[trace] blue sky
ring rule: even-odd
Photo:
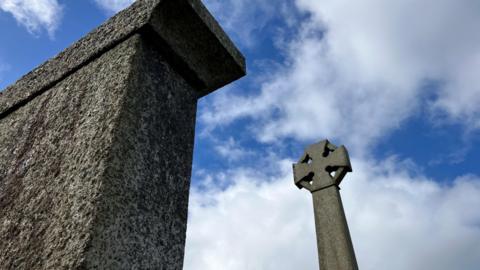
[[[367,0],[353,2],[343,0],[206,0],[205,3],[247,58],[248,76],[200,100],[197,121],[185,269],[318,269],[310,194],[294,188],[290,164],[302,154],[305,146],[327,137],[336,144],[345,144],[349,150],[354,171],[342,182],[342,194],[359,264],[362,269],[477,269],[480,264],[480,173],[479,165],[480,93],[480,36],[477,29],[480,24],[480,6],[476,1],[460,0],[385,1]],[[0,90],[68,46],[132,1],[110,0],[71,1],[51,0],[0,0],[0,33],[4,38],[0,44]]]

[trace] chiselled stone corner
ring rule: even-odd
[[[158,35],[159,39],[163,40],[168,47],[171,48],[173,53],[180,57],[180,60],[186,63],[187,67],[192,70],[201,84],[199,86],[205,94],[215,90],[245,75],[246,71],[245,59],[243,56],[213,17],[199,0],[156,0],[157,4],[153,8],[148,24]]]
[[[347,149],[343,145],[338,147],[327,140],[324,140],[307,147],[303,154],[300,158],[297,163],[293,164],[294,180],[296,186],[300,189],[304,188],[312,192],[313,192],[332,186],[339,186],[344,177],[348,172],[352,172],[352,169]]]

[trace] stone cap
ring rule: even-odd
[[[173,62],[174,68],[180,72],[199,92],[199,96],[203,96],[245,75],[246,73],[245,59],[209,12],[199,0],[137,0],[134,4],[119,13],[59,54],[25,75],[14,84],[6,88],[4,92],[0,92],[0,118],[2,118],[50,88],[68,76],[136,33],[143,33],[161,49],[166,55],[167,60]]]

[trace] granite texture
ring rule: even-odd
[[[4,269],[182,269],[187,216],[188,196],[193,146],[197,92],[165,62],[160,52],[151,46],[140,34],[136,34],[120,45],[67,78],[29,103],[0,121],[0,169],[0,264]]]
[[[104,177],[112,147],[126,94],[128,82],[132,72],[132,62],[136,52],[136,41],[132,39],[118,46],[53,87],[0,121],[0,264],[2,269],[77,269],[86,259],[84,254],[91,239],[91,232],[98,217],[98,203],[104,183]]]
[[[124,10],[56,56],[24,76],[17,82],[0,93],[0,118],[26,103],[51,87],[88,63],[134,34],[140,32],[147,32],[150,37],[160,43],[163,51],[167,51],[169,62],[187,79],[194,81],[196,90],[205,95],[245,75],[245,59],[201,2],[200,0],[138,0],[130,7]]]
[[[140,42],[137,54],[134,60],[118,121],[113,131],[114,135],[109,154],[106,159],[106,168],[102,177],[101,195],[97,201],[97,215],[85,258],[85,268],[93,269],[182,269],[187,218],[189,187],[193,150],[196,104],[198,93],[177,73],[165,62],[161,54],[148,42]]]
[[[0,95],[0,269],[182,269],[183,261],[197,100],[211,91],[244,75],[245,69],[243,57],[198,0],[140,0],[54,58],[25,76]]]
[[[319,258],[319,265],[321,270],[358,270],[358,267],[353,246],[338,187],[332,186],[312,193],[315,219],[315,224],[317,235],[317,242]]]

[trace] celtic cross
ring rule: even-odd
[[[352,170],[347,150],[344,146],[336,147],[327,140],[309,146],[296,164],[293,164],[294,177],[295,185],[299,188],[305,188],[311,192],[313,199],[319,261],[321,270],[357,270],[358,268],[353,247],[339,191],[339,185],[346,174]]]

